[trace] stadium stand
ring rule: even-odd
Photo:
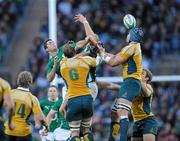
[[[17,26],[20,20],[23,16],[28,2],[30,0],[1,0],[0,3],[0,65],[3,65],[4,61],[5,58],[10,47],[10,44],[13,38],[13,36],[17,28]]]

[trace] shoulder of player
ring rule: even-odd
[[[0,81],[2,88],[3,86],[3,90],[5,88],[9,88],[10,90],[10,86],[8,82],[9,81],[3,80],[5,79],[0,78]]]
[[[96,59],[89,56],[80,56],[77,58],[85,60],[94,60]]]
[[[41,102],[39,103],[44,104],[49,102],[49,100],[47,99],[43,99],[39,101]]]

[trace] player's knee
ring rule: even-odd
[[[117,112],[111,111],[111,120],[114,121],[118,122],[119,116]]]
[[[143,141],[155,141],[155,135],[151,134],[144,134],[143,137]]]
[[[71,136],[73,137],[74,136],[79,136],[80,130],[80,124],[75,124],[77,125],[72,124],[69,124],[71,132]]]
[[[83,134],[90,132],[91,123],[91,119],[86,119],[88,120],[83,120],[81,123],[82,128],[83,130]]]

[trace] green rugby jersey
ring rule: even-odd
[[[58,61],[56,69],[56,73],[57,75],[61,75],[60,70],[60,64],[61,60],[65,57],[64,56],[63,52],[64,46],[65,45],[61,46],[57,54],[58,58]],[[92,67],[91,69],[90,67],[90,77],[88,81],[95,81],[96,77],[96,67]],[[47,66],[47,73],[50,73],[53,67],[54,63],[54,57],[50,58],[50,59]],[[80,52],[81,53],[87,52],[91,50],[91,48],[90,44],[87,44],[85,48],[81,49]],[[90,56],[95,58],[97,55],[96,53],[92,52],[91,52]],[[72,47],[75,48],[77,47],[75,42],[74,44],[73,42]]]
[[[49,127],[49,131],[52,132],[57,128],[59,127],[66,126],[68,125],[62,125],[63,122],[64,124],[64,120],[65,120],[62,114],[57,111],[60,109],[54,111],[56,111],[56,112]],[[40,101],[40,105],[42,110],[46,117],[52,108],[53,110],[53,108],[56,103],[60,103],[61,106],[62,102],[62,99],[59,99],[55,102],[50,101],[49,99],[45,99],[45,100]]]

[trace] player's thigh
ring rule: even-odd
[[[81,99],[83,98],[79,97],[77,97],[69,99],[67,105],[67,109],[66,118],[68,122],[81,120],[82,118],[82,109],[81,111],[82,107],[82,101]]]
[[[144,141],[142,138],[138,137],[133,137],[132,136],[131,141]]]
[[[148,118],[141,120],[144,122],[143,127],[143,136],[149,134],[147,135],[151,134],[153,138],[153,135],[156,136],[158,131],[158,122],[157,122],[155,117],[153,115],[152,117],[148,117]]]
[[[54,132],[54,137],[55,141],[65,141],[69,138],[71,133],[70,130],[63,129],[61,128],[57,128]]]
[[[143,141],[155,141],[156,137],[154,134],[143,134]]]
[[[88,96],[84,96],[80,97],[82,98],[82,119],[84,119],[91,118],[93,115],[93,97],[92,99],[91,95],[86,95]]]
[[[135,98],[136,97],[140,95],[141,87],[140,81],[136,79],[131,78],[127,78],[122,84],[118,94],[117,96],[118,100],[119,98],[128,100],[129,102],[133,102],[133,101]]]
[[[142,128],[143,130],[143,123],[140,121],[138,121],[133,124],[132,132],[132,136],[131,141],[133,138],[133,141],[135,141],[139,139],[143,140],[141,139],[143,139],[143,135],[142,130],[143,132]]]

